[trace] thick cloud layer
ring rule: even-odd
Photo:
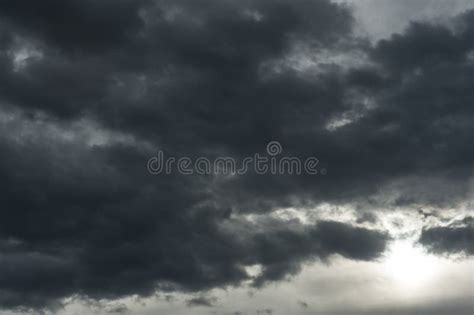
[[[374,260],[382,254],[390,237],[384,232],[328,220],[306,225],[301,222],[272,219],[252,221],[246,214],[270,212],[283,207],[312,206],[321,203],[355,203],[373,207],[427,205],[437,207],[466,201],[474,160],[473,147],[466,145],[474,131],[471,82],[473,78],[474,14],[470,11],[456,18],[451,27],[414,22],[405,32],[372,45],[352,32],[353,19],[349,8],[326,1],[289,0],[231,1],[13,1],[0,3],[0,119],[1,125],[0,190],[0,307],[42,307],[74,294],[98,298],[153,294],[156,289],[196,291],[251,282],[255,288],[297,273],[304,262],[337,254],[356,260]],[[317,156],[328,175],[259,175],[252,171],[242,176],[185,176],[178,174],[153,176],[146,171],[146,161],[160,149],[174,156],[232,156],[238,158],[264,152],[266,144],[273,139],[282,143],[285,155],[302,157]],[[444,239],[451,240],[454,234],[425,230],[421,242],[438,252],[454,250]],[[346,54],[349,61],[343,66],[327,56]],[[246,267],[260,265],[262,272],[256,276],[247,273]]]
[[[431,252],[442,254],[457,254],[474,255],[474,219],[471,217],[467,217],[462,220],[453,222],[447,226],[433,227],[427,228],[423,230],[419,240],[420,243],[428,248]]]

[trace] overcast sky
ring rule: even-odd
[[[2,0],[0,10],[0,314],[161,314],[272,315],[276,314],[359,315],[472,315],[474,311],[474,148],[474,2],[469,0],[102,0]],[[240,165],[257,154],[273,162],[287,156],[301,162],[302,172],[287,173],[271,168],[264,172],[255,167],[227,173],[212,163],[212,173],[200,174],[196,160],[213,161],[226,156]],[[176,165],[167,172],[157,172],[164,158],[189,158],[188,175]],[[314,161],[315,173],[308,170],[308,160]]]

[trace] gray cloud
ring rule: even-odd
[[[237,286],[249,280],[255,288],[296,274],[306,262],[338,255],[355,260],[375,260],[383,253],[390,238],[386,232],[328,220],[309,225],[269,218],[258,223],[243,218],[247,214],[270,212],[283,207],[313,206],[323,202],[334,204],[355,203],[370,207],[424,205],[439,207],[464,201],[472,178],[473,152],[469,143],[473,130],[472,90],[474,30],[474,13],[467,12],[454,19],[455,28],[429,23],[413,23],[405,32],[373,44],[353,34],[354,20],[348,7],[325,1],[107,1],[48,1],[37,3],[26,1],[5,1],[0,4],[0,79],[1,118],[0,197],[0,269],[9,271],[0,274],[0,307],[14,309],[20,307],[42,308],[72,294],[97,299],[152,294],[155,290],[195,292],[220,287]],[[149,175],[144,165],[158,147],[170,155],[211,156],[226,155],[238,158],[263,151],[270,139],[282,142],[285,154],[302,157],[315,155],[328,170],[327,176],[261,176],[253,172],[228,180],[209,176]],[[447,227],[424,230],[421,241],[436,252],[457,251],[465,231]],[[127,141],[87,143],[69,126],[79,121],[98,134],[97,128],[129,137]],[[337,52],[366,56],[367,62],[344,67],[323,58],[322,51]],[[296,69],[289,60],[298,52],[322,61],[319,69]],[[247,274],[245,266],[260,265],[263,272],[255,277]],[[361,221],[374,221],[367,213],[360,216]],[[331,130],[327,124],[343,120]],[[45,126],[54,126],[54,132],[45,132]],[[380,202],[380,196],[389,196],[388,201]]]
[[[186,303],[188,307],[200,307],[198,306],[207,307],[213,307],[217,301],[217,299],[213,297],[199,296],[201,297],[197,297],[187,300]]]
[[[474,255],[474,249],[473,239],[474,235],[474,218],[470,217],[466,217],[462,220],[456,221],[446,226],[430,227],[423,229],[422,233],[419,240],[419,243],[428,248],[432,252],[440,254],[450,254],[463,253],[467,255]]]

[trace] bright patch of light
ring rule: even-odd
[[[313,220],[308,216],[307,211],[303,209],[289,208],[283,208],[285,209],[281,209],[274,211],[271,215],[271,216],[277,219],[284,221],[290,221],[297,220],[303,224],[314,224]]]
[[[263,268],[262,267],[260,264],[255,264],[257,265],[246,266],[245,269],[246,272],[249,277],[254,278],[255,278],[261,275],[262,273]]]
[[[263,16],[259,11],[253,10],[245,10],[244,12],[244,16],[245,16],[256,22],[261,22],[263,20]]]
[[[27,66],[30,61],[34,60],[41,59],[43,56],[42,52],[31,47],[22,47],[12,52],[13,71],[17,72],[21,70]]]
[[[407,294],[411,290],[419,289],[435,279],[437,274],[439,274],[441,266],[441,259],[427,253],[422,248],[414,246],[412,242],[406,240],[394,241],[384,261],[385,270],[389,276],[401,289],[407,290]]]
[[[327,123],[326,128],[326,129],[330,131],[334,131],[340,128],[353,122],[354,121],[346,118],[342,118],[340,119],[334,119]]]

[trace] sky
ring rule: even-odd
[[[474,151],[471,143],[474,132],[474,1],[462,0],[221,0],[43,0],[5,0],[0,2],[0,271],[0,315],[25,314],[119,314],[304,315],[472,315],[474,311]]]

